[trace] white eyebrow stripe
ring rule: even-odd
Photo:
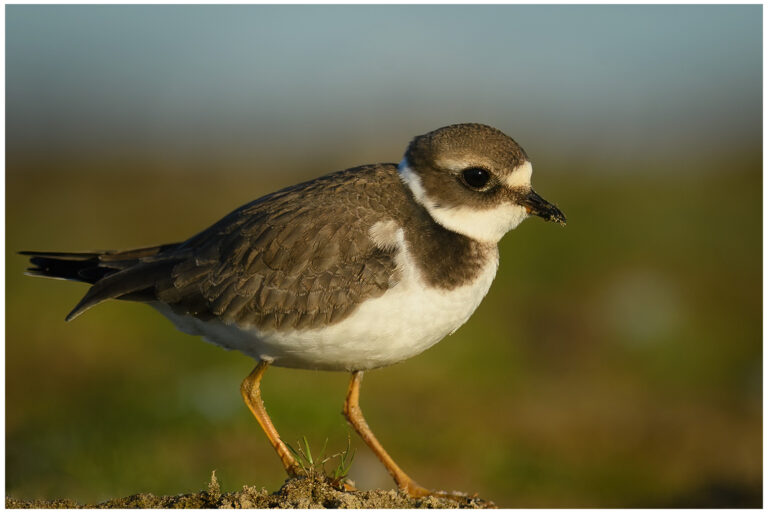
[[[481,164],[477,162],[471,162],[462,160],[444,159],[440,159],[437,163],[439,167],[453,171],[457,172],[462,170],[466,168],[479,166]]]
[[[514,169],[512,173],[505,177],[504,182],[507,187],[511,188],[530,187],[531,184],[532,168],[531,162],[527,161]]]
[[[529,187],[531,182],[532,168],[530,161],[526,161],[513,169],[503,180],[505,185],[510,188]],[[438,163],[440,167],[451,171],[458,172],[472,166],[488,167],[482,162],[470,162],[462,160],[442,159]]]

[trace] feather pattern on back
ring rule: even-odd
[[[399,274],[395,260],[398,247],[375,244],[369,232],[377,222],[391,220],[404,229],[405,238],[427,283],[451,289],[473,279],[489,251],[485,246],[436,225],[423,208],[416,204],[399,178],[396,164],[377,164],[348,169],[278,191],[243,206],[185,242],[125,251],[81,253],[24,253],[32,256],[30,273],[93,283],[91,289],[67,317],[68,321],[89,308],[110,298],[168,303],[175,313],[206,320],[215,318],[229,324],[262,329],[311,329],[338,322],[350,315],[363,301],[380,296],[397,283]]]

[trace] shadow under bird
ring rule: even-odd
[[[368,427],[358,403],[363,371],[393,364],[421,353],[464,324],[484,298],[498,269],[498,243],[502,236],[532,215],[565,225],[565,216],[558,208],[541,198],[531,187],[532,166],[525,152],[514,140],[495,128],[478,124],[456,124],[413,138],[401,162],[367,165],[333,173],[270,194],[241,207],[187,241],[131,250],[82,253],[22,252],[32,258],[28,274],[86,282],[92,286],[66,318],[71,320],[93,306],[111,298],[147,303],[173,322],[178,329],[229,349],[236,349],[258,361],[240,388],[245,401],[263,429],[290,477],[303,472],[272,423],[261,400],[260,383],[268,365],[351,372],[343,413],[351,425],[384,464],[399,488],[412,496],[445,495],[420,486],[403,471],[386,452]]]

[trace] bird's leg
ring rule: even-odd
[[[249,375],[244,380],[241,385],[241,393],[245,402],[267,436],[271,444],[279,456],[286,471],[290,477],[295,477],[303,474],[302,470],[280,437],[265,409],[261,396],[260,387],[261,379],[269,364],[268,362],[260,361]]]
[[[419,485],[400,468],[384,449],[370,429],[359,406],[359,390],[363,375],[363,371],[355,371],[350,382],[344,406],[343,414],[363,440],[380,460],[392,476],[399,489],[414,497],[421,497],[429,495],[438,495]]]

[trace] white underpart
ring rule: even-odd
[[[175,314],[164,303],[151,303],[183,332],[202,336],[209,341],[229,349],[236,349],[258,360],[268,361],[277,366],[312,369],[353,371],[370,369],[393,364],[421,353],[464,324],[478,306],[490,287],[498,266],[498,252],[492,256],[475,280],[464,286],[449,290],[434,288],[425,283],[409,252],[403,231],[393,220],[376,223],[369,231],[374,243],[382,247],[397,247],[397,282],[383,296],[363,302],[349,317],[340,322],[320,329],[280,331],[263,331],[253,327],[241,327],[216,321],[204,322],[189,316]]]
[[[403,159],[398,169],[402,181],[409,187],[417,201],[424,206],[435,221],[450,230],[482,242],[491,243],[496,243],[509,231],[515,228],[529,216],[526,209],[519,205],[508,203],[492,208],[480,210],[474,207],[447,207],[439,205],[428,195],[423,186],[420,178],[409,166],[407,160]],[[514,170],[506,179],[505,185],[509,187],[530,187],[530,181],[532,170],[531,164],[526,162]]]

